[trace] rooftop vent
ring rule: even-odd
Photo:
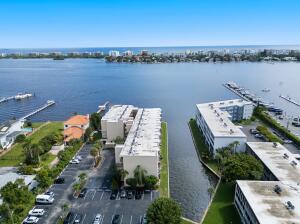
[[[295,208],[295,206],[290,202],[292,201],[287,201],[285,204],[286,208],[289,210],[294,210]]]
[[[230,134],[233,134],[234,132],[231,128],[230,130]]]
[[[230,104],[233,104],[233,101],[229,101]]]
[[[224,102],[220,102],[220,105],[224,105]]]
[[[290,156],[286,153],[284,153],[283,157],[284,159],[288,159],[289,157]]]
[[[224,119],[220,118],[220,121],[223,122],[223,120]]]
[[[291,165],[293,166],[297,166],[297,163],[293,160],[292,162],[291,160]]]
[[[275,185],[274,188],[274,193],[275,191],[278,195],[279,194],[283,191],[282,190],[279,185]]]
[[[227,123],[224,122],[224,127],[227,127]]]
[[[275,149],[278,145],[277,142],[273,142],[273,146]]]

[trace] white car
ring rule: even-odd
[[[39,219],[38,217],[33,216],[29,216],[25,218],[23,222],[23,224],[33,224],[38,223]]]
[[[101,214],[97,214],[94,219],[93,224],[100,224],[102,219],[102,218]]]
[[[80,161],[77,159],[72,159],[70,162],[70,164],[79,164]]]
[[[284,140],[283,142],[286,144],[292,144],[294,142],[290,140]]]
[[[45,212],[45,210],[43,209],[33,208],[33,209],[29,211],[28,215],[31,216],[43,216]]]
[[[77,155],[75,159],[79,160],[80,162],[82,160],[82,156],[78,155]]]

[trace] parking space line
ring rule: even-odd
[[[94,193],[92,197],[92,199],[93,201],[96,194],[97,191],[94,190]]]
[[[113,218],[115,214],[113,214],[111,220],[111,224],[113,220]]]
[[[84,221],[86,217],[86,213],[85,213],[81,223],[84,223]]]
[[[123,219],[123,215],[122,213],[120,224],[122,224]]]
[[[132,215],[130,219],[130,224],[132,223]]]
[[[140,224],[142,221],[142,216],[140,216],[139,221]]]
[[[101,219],[100,224],[102,224],[104,220],[104,215],[103,213],[102,220]]]
[[[153,198],[152,194],[152,190],[151,192],[151,202]]]
[[[104,190],[101,195],[100,200],[102,200],[104,194]]]
[[[144,200],[144,190],[142,193],[142,198],[140,199]]]

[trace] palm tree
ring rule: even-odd
[[[144,183],[145,176],[147,173],[148,172],[139,165],[135,168],[134,173],[134,177],[136,180],[138,185],[143,185]]]
[[[86,179],[87,175],[86,173],[82,172],[78,177],[80,182],[84,181]]]
[[[237,141],[235,141],[231,143],[227,146],[234,152],[232,153],[236,153],[236,150],[238,146],[240,143]]]
[[[94,160],[96,166],[96,161],[97,163],[96,159],[99,155],[99,150],[97,148],[93,147],[90,152],[90,155],[94,157]]]
[[[120,171],[119,169],[120,181],[124,181],[124,180],[128,174],[129,174],[127,170],[123,169],[121,169]]]

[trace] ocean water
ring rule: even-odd
[[[58,120],[64,120],[75,112],[83,114],[96,111],[99,105],[109,100],[112,104],[131,104],[142,107],[161,107],[163,111],[163,119],[168,122],[169,137],[170,177],[171,196],[181,204],[185,216],[194,220],[200,220],[205,209],[210,199],[207,189],[214,185],[216,180],[206,171],[199,161],[193,145],[187,123],[190,118],[194,116],[196,103],[237,98],[234,94],[221,85],[229,80],[234,81],[242,86],[251,90],[271,102],[284,109],[286,113],[295,116],[300,116],[300,108],[279,98],[280,94],[289,95],[300,103],[300,90],[298,86],[300,79],[300,63],[225,63],[221,64],[205,63],[149,64],[107,64],[103,60],[87,59],[70,59],[59,61],[44,59],[33,59],[15,60],[0,60],[0,96],[9,96],[26,91],[35,93],[35,97],[21,101],[12,101],[0,104],[0,122],[14,117],[18,118],[30,112],[50,99],[56,100],[56,104],[33,117],[33,121]],[[270,88],[271,92],[265,93],[261,92],[265,88]]]

